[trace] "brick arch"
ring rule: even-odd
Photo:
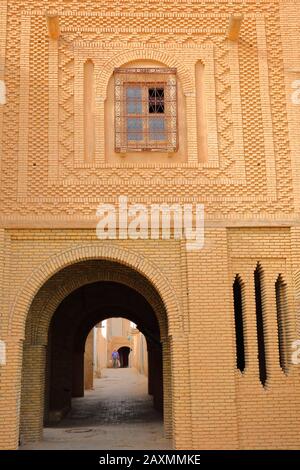
[[[84,351],[85,344],[89,334],[92,330],[98,323],[94,322],[88,324],[85,329],[80,327],[80,330],[75,331],[74,340],[74,347],[76,351]],[[119,344],[118,348],[121,347],[130,347],[130,350],[132,345],[130,341],[123,336],[114,336],[106,343],[110,344],[110,352],[114,348]],[[111,318],[109,313],[108,315],[101,316],[101,321],[107,320]],[[120,316],[120,318],[124,318],[128,320],[128,318]],[[138,330],[143,334],[144,334],[142,330]]]
[[[79,276],[73,276],[62,283],[60,278],[56,278],[52,276],[52,279],[45,283],[39,291],[42,295],[36,295],[29,309],[26,325],[26,332],[25,337],[27,342],[31,344],[47,344],[47,335],[51,319],[60,304],[66,297],[79,288],[84,285],[99,282],[112,281],[123,284],[139,292],[145,298],[156,314],[158,321],[162,340],[165,339],[168,333],[168,326],[163,303],[161,301],[161,297],[153,295],[158,292],[149,283],[145,283],[143,278],[137,273],[133,272],[138,275],[139,279],[129,273],[125,270],[117,273],[113,265],[107,267],[101,272],[90,269]],[[43,288],[47,293],[46,300],[43,295]],[[51,280],[53,286],[48,286]],[[77,263],[70,266],[76,267]]]
[[[117,339],[118,337],[114,338],[116,339],[110,340],[111,342],[110,348],[110,352],[114,349],[116,348],[119,349],[123,347],[127,347],[131,349],[131,344],[129,340],[123,339]]]
[[[159,295],[165,307],[167,313],[169,326],[169,334],[173,334],[182,330],[182,320],[178,301],[175,293],[166,277],[162,273],[159,268],[140,254],[128,250],[114,245],[94,245],[76,246],[52,256],[36,269],[32,273],[17,295],[12,308],[9,321],[9,333],[10,335],[24,339],[25,327],[27,316],[31,305],[36,295],[44,284],[53,276],[64,268],[81,261],[102,259],[103,260],[113,261],[128,267],[139,273],[143,277],[152,285]]]
[[[193,81],[189,71],[173,56],[161,51],[150,49],[141,49],[136,49],[118,54],[107,62],[97,77],[96,82],[98,84],[97,89],[97,96],[105,99],[109,80],[113,73],[114,69],[134,60],[152,60],[160,62],[164,64],[168,67],[177,69],[179,79],[183,89],[184,94],[193,93]]]

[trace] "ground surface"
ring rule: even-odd
[[[38,443],[22,446],[21,449],[98,449],[102,450],[119,449],[171,449],[170,440],[163,438],[163,425],[160,415],[153,409],[152,399],[147,393],[147,381],[145,377],[138,374],[132,369],[104,369],[101,379],[95,379],[94,390],[86,392],[85,397],[73,399],[72,409],[66,418],[54,427],[44,429],[44,440]]]

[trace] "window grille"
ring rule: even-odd
[[[178,146],[177,125],[177,88],[176,69],[162,68],[119,68],[114,71],[115,79],[115,148],[116,152],[137,151],[159,151],[172,152],[176,151]]]

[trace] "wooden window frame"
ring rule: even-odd
[[[120,153],[149,151],[160,152],[176,152],[178,148],[177,95],[177,82],[176,69],[156,68],[157,69],[142,68],[122,69],[115,69],[115,151]],[[127,109],[127,88],[136,86],[141,88],[142,104],[142,114],[128,114]],[[149,104],[149,88],[164,88],[164,113],[150,113],[148,108]],[[130,117],[142,120],[143,131],[143,139],[129,141],[128,136],[127,121]],[[149,124],[151,118],[164,119],[164,130],[162,131],[166,136],[166,140],[156,140],[150,139],[151,132]]]
[[[149,113],[149,98],[148,94],[149,88],[163,88],[165,92],[167,86],[166,82],[147,82],[143,83],[139,82],[132,82],[128,83],[124,83],[124,103],[126,109],[128,104],[127,91],[128,88],[139,87],[141,90],[141,98],[142,114],[129,114],[127,110],[124,114],[124,133],[128,148],[134,147],[134,142],[137,145],[144,143],[144,147],[140,150],[147,150],[150,144],[157,141],[154,139],[150,139],[151,132],[150,129],[150,119],[160,118],[164,120],[165,128],[163,132],[167,137],[168,133],[168,120],[165,112],[163,113]],[[143,139],[138,141],[130,140],[129,144],[127,122],[128,118],[138,119],[142,119],[142,133]],[[159,140],[159,144],[164,148],[167,147],[168,139],[162,140],[164,141]],[[164,98],[164,108],[167,109],[166,101]],[[146,136],[148,136],[148,140],[147,142]]]

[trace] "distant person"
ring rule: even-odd
[[[118,368],[120,364],[120,359],[118,351],[115,348],[112,353],[112,356],[113,368]]]

